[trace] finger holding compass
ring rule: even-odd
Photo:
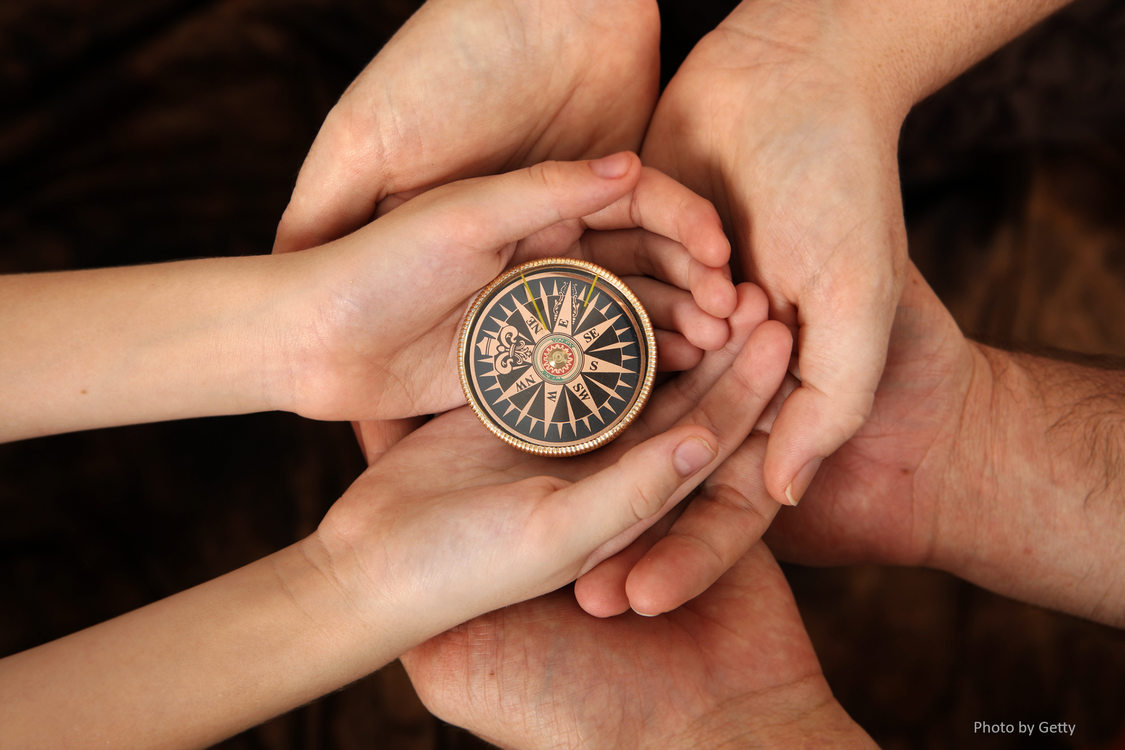
[[[648,276],[690,292],[699,310],[715,318],[727,318],[737,304],[729,266],[731,249],[714,205],[656,169],[644,167],[635,189],[602,210],[581,218],[581,227],[600,231],[576,233],[574,243],[566,253],[558,253],[558,237],[549,232],[529,237],[520,244],[512,258],[512,264],[551,255],[583,259],[607,268],[618,276]],[[701,347],[710,350],[725,342]],[[574,227],[560,228],[573,233]],[[544,244],[554,244],[551,251]]]
[[[313,418],[358,420],[394,418],[435,413],[464,403],[456,366],[459,328],[467,305],[480,289],[516,259],[532,256],[578,257],[596,253],[605,260],[612,243],[589,240],[593,229],[643,229],[666,240],[631,247],[616,265],[628,272],[652,268],[673,286],[688,285],[691,311],[712,326],[726,326],[697,301],[707,295],[712,311],[730,283],[726,269],[706,265],[725,262],[730,253],[716,213],[706,201],[657,172],[643,170],[636,155],[624,152],[590,162],[548,162],[510,173],[447,184],[413,198],[352,235],[308,252],[277,256],[276,262],[288,264],[296,287],[305,291],[296,328],[291,410]],[[645,294],[656,300],[668,290],[654,287]],[[530,309],[541,303],[534,295],[521,301]],[[532,311],[531,318],[553,316],[553,311]]]

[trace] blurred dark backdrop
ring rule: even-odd
[[[0,15],[0,273],[79,268],[199,256],[266,252],[304,155],[331,103],[419,2],[339,0],[5,0]],[[968,332],[1008,345],[1125,354],[1125,7],[1111,0],[1082,0],[915,108],[900,145],[912,256]],[[115,429],[0,445],[0,655],[28,648],[214,577],[306,535],[363,466],[348,427],[269,414]],[[1016,738],[973,735],[975,719],[1077,722],[1075,738],[1035,747],[1125,748],[1125,636],[1116,631],[1006,600],[935,572],[868,567],[832,570],[787,568],[827,675],[844,706],[887,748],[1023,747]],[[470,748],[484,744],[428,716],[397,664],[365,680],[222,744],[229,749]],[[723,11],[705,12],[687,2],[665,2],[665,75]]]

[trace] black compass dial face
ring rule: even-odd
[[[462,380],[471,405],[490,430],[509,443],[534,453],[566,455],[588,451],[616,436],[634,418],[647,399],[655,369],[655,345],[647,315],[627,286],[603,268],[580,261],[556,259],[525,264],[504,274],[480,295],[470,310],[462,337]]]

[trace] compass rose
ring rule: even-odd
[[[460,375],[469,404],[488,429],[510,445],[541,455],[573,455],[594,449],[618,436],[643,408],[652,386],[656,361],[655,340],[647,313],[629,288],[609,271],[589,262],[569,259],[548,259],[529,262],[505,272],[481,292],[470,307],[461,335]]]

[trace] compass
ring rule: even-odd
[[[506,271],[480,292],[470,307],[461,333],[459,365],[462,385],[471,408],[492,433],[510,445],[537,455],[566,456],[588,452],[614,439],[633,421],[648,399],[656,372],[656,344],[650,319],[638,299],[619,278],[596,264],[579,260],[554,258],[528,262]]]

